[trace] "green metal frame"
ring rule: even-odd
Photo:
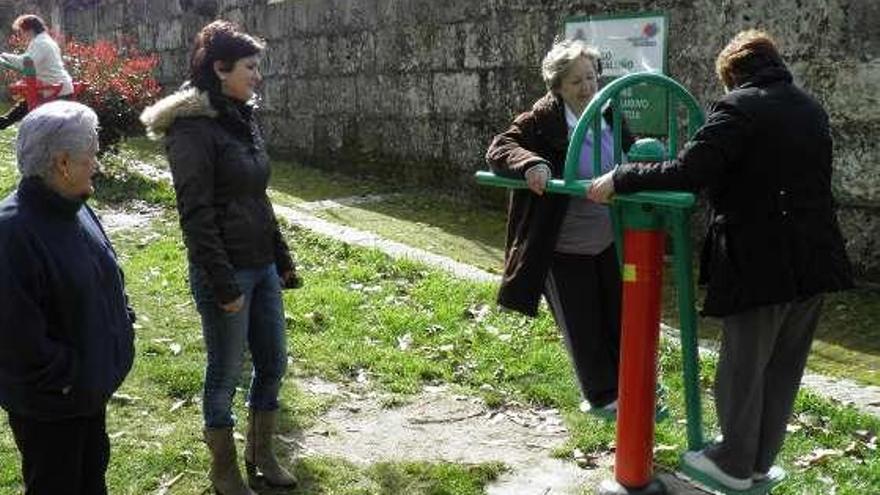
[[[665,229],[672,239],[675,280],[678,290],[678,302],[681,326],[681,339],[687,422],[688,450],[698,450],[704,447],[699,380],[699,363],[690,226],[690,219],[695,201],[692,193],[665,191],[615,195],[612,204],[612,216],[619,251],[624,226],[636,229]],[[640,84],[657,85],[666,89],[669,98],[667,152],[664,156],[654,156],[655,161],[675,157],[679,151],[678,114],[679,106],[683,105],[688,112],[687,138],[691,138],[704,123],[704,115],[695,98],[679,83],[664,75],[655,73],[638,73],[619,77],[596,94],[580,118],[572,134],[567,153],[563,179],[550,179],[547,184],[547,192],[584,197],[591,181],[578,179],[577,172],[582,144],[588,132],[593,132],[594,142],[600,142],[602,110],[606,103],[611,103],[613,109],[614,163],[620,163],[623,159],[621,130],[623,119],[616,99],[622,90]],[[516,189],[527,188],[525,180],[500,177],[491,172],[482,171],[475,173],[478,184]],[[599,177],[601,169],[601,146],[593,146],[593,177]]]
[[[20,68],[14,65],[7,62],[0,57],[0,67],[8,69],[21,74],[25,77],[30,76],[35,76],[35,71],[33,63],[28,64],[30,57],[23,57],[23,68]]]

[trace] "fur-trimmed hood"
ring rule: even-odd
[[[199,90],[194,87],[188,87],[177,91],[143,110],[140,116],[140,120],[145,127],[148,135],[151,139],[158,139],[164,134],[177,118],[192,117],[215,117],[219,115],[218,111],[212,106],[208,92]]]

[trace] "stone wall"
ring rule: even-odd
[[[159,80],[171,89],[183,79],[189,42],[202,24],[218,16],[238,21],[269,41],[263,65],[266,133],[273,150],[312,165],[384,175],[395,182],[439,188],[460,196],[478,195],[471,172],[484,167],[482,157],[489,140],[544,91],[538,73],[539,62],[568,16],[663,10],[669,17],[669,74],[693,92],[701,103],[708,104],[721,93],[712,71],[716,53],[735,32],[752,26],[766,29],[776,36],[798,82],[822,101],[831,115],[836,143],[835,186],[851,254],[861,274],[880,279],[880,150],[877,143],[880,127],[880,2],[869,0],[482,0],[42,0],[29,2],[60,23],[65,31],[81,38],[137,36],[142,47],[160,54]]]

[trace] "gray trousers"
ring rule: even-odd
[[[727,474],[740,478],[748,478],[754,473],[766,473],[772,465],[781,447],[817,325],[824,297],[821,293],[801,301],[758,307],[724,318],[721,350],[715,381],[715,402],[723,438],[722,443],[708,448],[707,455]]]

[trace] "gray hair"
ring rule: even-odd
[[[66,152],[72,155],[78,155],[98,148],[98,117],[90,107],[79,103],[63,100],[57,100],[40,106],[28,114],[22,121],[19,127],[16,145],[17,162],[20,173],[23,177],[47,177],[54,159],[60,154]]]
[[[597,74],[600,72],[600,61],[601,54],[597,49],[580,40],[564,40],[555,43],[543,59],[541,67],[542,76],[548,90],[552,91],[557,89],[575,61],[580,57],[584,57],[591,61]]]

